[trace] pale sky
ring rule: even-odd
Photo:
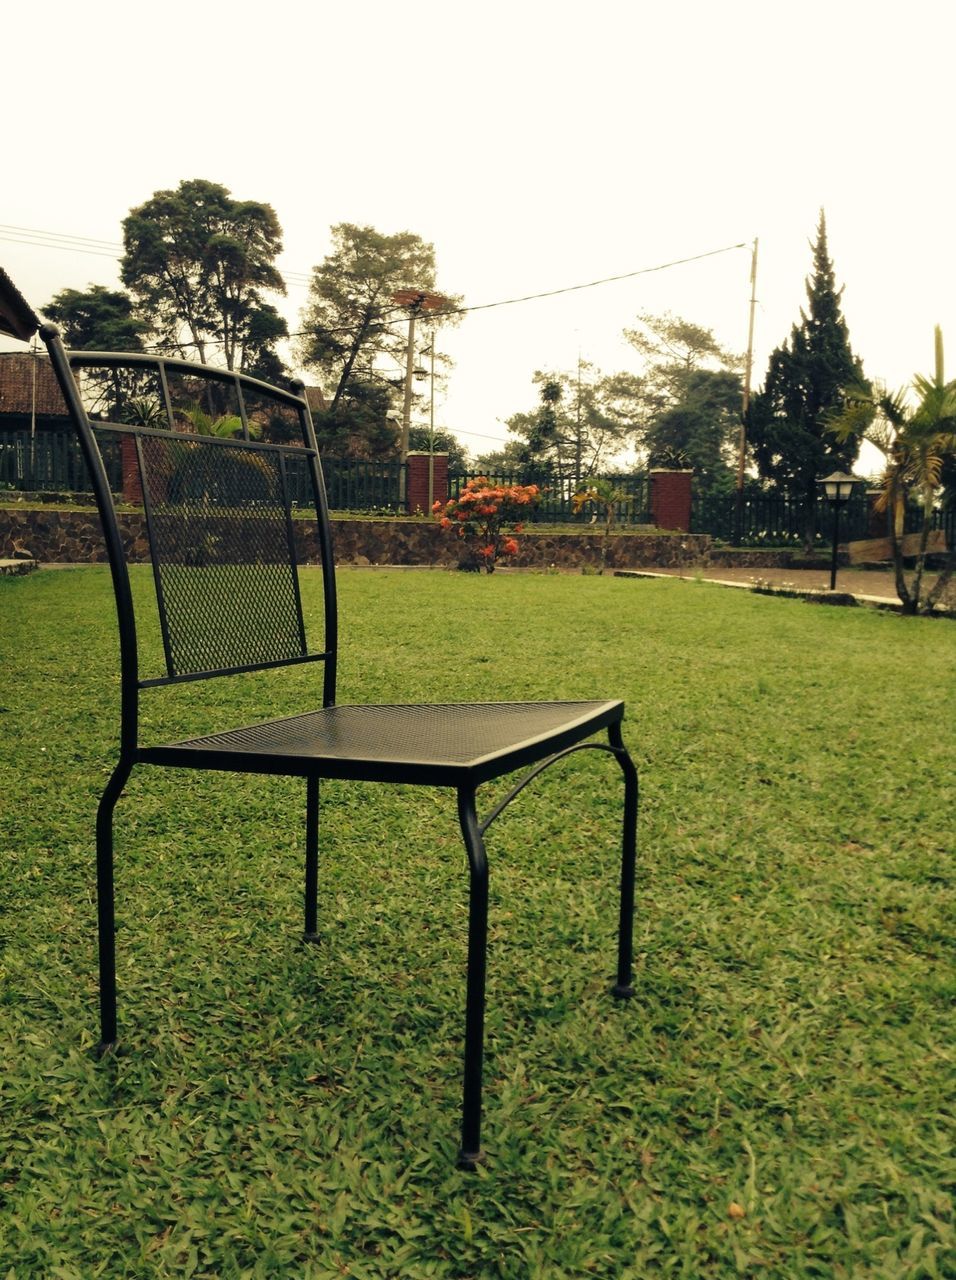
[[[747,338],[751,241],[759,237],[754,387],[762,382],[769,354],[799,317],[819,208],[826,210],[830,246],[853,347],[868,375],[898,387],[932,368],[934,324],[942,324],[956,373],[956,255],[953,238],[953,5],[942,0],[887,4],[852,0],[659,4],[617,0],[394,4],[196,3],[162,8],[108,0],[5,7],[2,25],[4,122],[0,262],[37,310],[62,288],[119,282],[115,258],[15,243],[17,226],[118,244],[123,216],[158,190],[198,176],[274,206],[285,233],[281,270],[300,282],[329,250],[329,226],[344,221],[418,234],[435,245],[439,285],[474,306],[636,271],[742,243],[748,246],[699,262],[551,299],[475,312],[438,343],[456,362],[435,414],[476,453],[506,439],[505,417],[534,405],[534,369],[573,370],[579,354],[606,372],[641,368],[620,333],[639,311],[669,311],[712,329],[725,345],[743,353]],[[292,282],[280,307],[295,330],[306,288]]]

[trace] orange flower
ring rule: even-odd
[[[510,555],[516,554],[518,550],[518,543],[512,538],[508,538],[502,543],[501,550],[503,554]]]

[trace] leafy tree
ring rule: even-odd
[[[517,476],[523,473],[527,465],[522,461],[523,451],[522,443],[517,439],[506,441],[502,448],[485,452],[476,456],[471,469],[478,473],[490,476]]]
[[[357,390],[357,384],[379,384],[390,407],[404,381],[398,371],[404,368],[408,336],[408,308],[395,302],[395,295],[407,290],[434,294],[436,273],[434,247],[409,231],[386,235],[371,227],[343,223],[332,226],[332,251],[313,271],[309,298],[303,311],[298,354],[304,364],[320,372],[331,391],[329,413],[344,424],[351,404],[361,406],[368,402],[369,392]],[[446,307],[428,314],[432,324],[453,322],[458,299],[445,295]],[[375,369],[377,359],[386,355],[395,367],[395,374],[383,378]],[[369,425],[366,417],[358,412],[351,433],[356,436]]]
[[[447,430],[436,428],[433,435],[434,452],[443,452],[448,454],[448,467],[450,472],[465,472],[469,470],[470,458],[465,447],[457,437]],[[409,433],[409,448],[414,451],[429,451],[430,431],[428,427],[420,426],[411,426]]]
[[[268,382],[276,383],[281,381],[288,371],[276,349],[276,343],[289,335],[286,322],[273,305],[263,302],[248,316],[248,326],[243,351],[243,362],[241,371]]]
[[[272,374],[280,367],[273,343],[287,334],[287,327],[273,306],[264,300],[263,291],[286,292],[274,260],[282,248],[280,224],[271,205],[234,199],[226,187],[201,179],[185,180],[174,190],[159,190],[143,204],[132,209],[123,223],[125,251],[121,266],[122,278],[164,349],[193,356],[205,363],[211,350],[231,369],[247,371],[253,368]]]
[[[764,386],[751,402],[746,433],[761,477],[804,500],[806,517],[804,536],[807,549],[811,549],[816,531],[816,501],[819,477],[834,470],[849,471],[856,459],[860,442],[859,433],[849,433],[840,440],[829,431],[830,420],[846,408],[845,387],[865,382],[861,362],[853,355],[841,307],[842,289],[836,290],[833,266],[828,254],[825,218],[821,211],[813,253],[813,272],[806,282],[808,306],[792,329],[790,339],[772,353]]]
[[[590,363],[581,361],[575,373],[551,373],[536,371],[532,382],[539,388],[540,404],[536,411],[514,414],[507,421],[508,430],[518,439],[513,454],[520,468],[532,468],[560,479],[569,478],[577,482],[592,476],[618,452],[629,425],[621,416],[614,398],[615,380],[601,374]]]
[[[649,465],[654,466],[682,466],[693,470],[696,491],[707,495],[730,492],[734,484],[733,447],[740,420],[741,385],[738,374],[726,370],[694,369],[687,374],[679,402],[655,414],[643,434]]]
[[[956,464],[956,380],[945,381],[941,329],[935,328],[935,369],[933,377],[915,376],[912,386],[918,400],[914,409],[908,405],[905,391],[890,393],[883,387],[858,386],[846,389],[846,408],[830,423],[837,440],[858,439],[861,434],[881,451],[885,459],[880,506],[887,512],[897,591],[905,614],[932,613],[956,567],[956,551],[947,552],[947,563],[931,591],[922,598],[923,576],[934,505],[939,494],[946,464]],[[915,496],[922,510],[919,545],[912,579],[907,583],[902,546],[903,517],[909,495]]]
[[[348,439],[350,450],[377,456],[394,449],[399,437],[385,416],[396,405],[403,380],[400,370],[405,362],[408,334],[408,309],[394,300],[402,291],[412,289],[425,294],[435,292],[434,248],[409,231],[386,236],[370,227],[343,223],[332,228],[333,250],[314,270],[309,300],[302,314],[302,332],[297,353],[305,364],[319,371],[332,391],[326,421],[340,442]],[[451,322],[457,299],[446,297],[447,307],[429,314],[431,324]],[[375,366],[382,355],[389,358],[395,371],[383,376]]]
[[[379,383],[365,379],[353,378],[337,401],[323,411],[312,413],[318,443],[324,454],[330,456],[381,459],[395,456],[399,442],[399,429],[390,416],[392,400],[389,389]]]
[[[621,387],[621,394],[631,398],[635,440],[652,466],[679,466],[693,469],[695,489],[702,494],[729,492],[733,482],[733,449],[740,422],[741,381],[740,376],[741,359],[721,346],[710,330],[668,313],[661,315],[639,314],[640,328],[625,330],[625,336],[643,360],[642,376]]]
[[[698,370],[715,367],[727,371],[738,371],[742,364],[742,359],[719,345],[712,331],[668,313],[661,315],[641,312],[638,317],[641,327],[637,329],[624,329],[624,336],[641,358],[644,367],[640,382],[633,388],[643,402],[645,425],[657,415],[679,404],[684,400],[689,379]]]
[[[86,290],[64,289],[53,298],[44,309],[44,314],[61,328],[65,344],[69,347],[78,350],[137,352],[143,350],[143,338],[148,326],[135,313],[132,300],[127,293],[92,284]]]

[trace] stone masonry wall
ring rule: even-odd
[[[434,521],[392,520],[333,520],[332,525],[335,560],[339,565],[390,565],[456,567],[460,558],[458,543]],[[49,509],[18,510],[13,507],[0,509],[0,559],[28,551],[39,562],[105,563],[106,552],[96,511],[80,507],[69,511]],[[666,567],[707,563],[711,541],[709,535],[615,534],[609,543],[608,568]],[[527,530],[518,537],[519,555],[505,562],[520,568],[594,569],[600,566],[601,534],[554,534],[541,525],[538,531]],[[135,564],[149,560],[143,513],[120,513],[119,520],[129,560]],[[300,562],[317,560],[314,520],[295,520]]]

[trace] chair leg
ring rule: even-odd
[[[488,906],[488,867],[484,844],[477,817],[474,791],[462,787],[458,796],[459,818],[470,868],[469,920],[463,1098],[461,1140],[457,1163],[459,1168],[472,1171],[482,1158],[480,1142]]]
[[[113,811],[131,772],[131,765],[124,760],[116,766],[99,803],[96,822],[99,990],[101,1037],[97,1052],[100,1057],[115,1045],[117,1037],[117,1008],[115,954],[115,918],[113,862]]]
[[[625,789],[620,887],[620,901],[617,980],[611,991],[619,999],[631,998],[635,993],[633,985],[633,926],[636,859],[636,836],[639,787],[637,770],[623,742],[619,725],[612,725],[609,730],[609,739],[624,776]]]
[[[321,940],[317,930],[318,860],[319,788],[319,778],[309,777],[307,781],[305,880],[304,909],[304,941],[316,943]]]

